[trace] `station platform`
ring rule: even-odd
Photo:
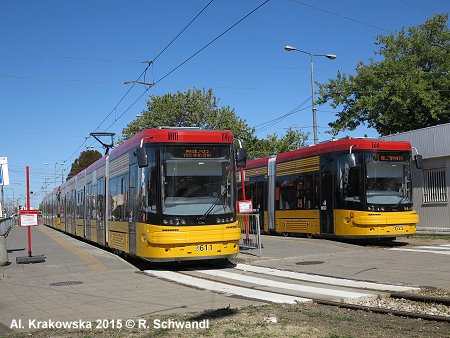
[[[261,304],[261,302],[229,297],[192,288],[186,294],[186,287],[142,274],[136,267],[114,254],[45,226],[32,227],[32,256],[43,254],[46,258],[45,262],[33,264],[16,264],[16,257],[28,256],[27,239],[27,229],[14,226],[6,240],[10,265],[0,267],[0,333],[9,331],[12,321],[20,319],[54,320],[58,321],[73,320],[121,319],[136,318],[152,314],[187,313],[228,306],[235,307],[251,304]]]

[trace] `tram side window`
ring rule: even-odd
[[[338,164],[338,171],[337,175],[338,183],[338,193],[339,207],[349,208],[351,207],[355,207],[361,203],[361,185],[360,183],[362,179],[361,176],[361,154],[356,153],[354,154],[355,160],[354,164],[349,163],[348,156],[347,154],[344,154],[339,157]]]
[[[96,203],[97,209],[97,219],[101,221],[104,220],[104,212],[105,205],[104,207],[105,195],[105,178],[99,178],[97,182],[97,195],[96,193],[97,201],[97,205]]]
[[[71,204],[70,197],[70,192],[67,192],[65,196],[66,204],[66,218],[70,217],[70,213],[71,207],[70,202]],[[70,219],[66,220],[69,221],[69,220]]]
[[[97,190],[97,184],[93,184],[95,185],[89,185],[88,190],[88,195],[89,195],[87,200],[88,204],[88,218],[92,220],[96,220],[97,218],[97,200],[96,196]]]
[[[69,191],[66,196],[67,204],[67,216],[69,220],[70,223],[73,217],[74,210],[73,205],[73,192],[71,191]]]
[[[279,196],[278,203],[278,210],[284,210],[297,209],[296,200],[296,184],[295,177],[282,177],[278,183],[279,194],[276,194]]]
[[[245,187],[246,199],[252,201],[253,208],[255,212],[260,212],[263,205],[263,200],[264,178],[260,177],[250,182],[246,182]],[[238,199],[241,200],[243,199],[242,190],[238,185]]]
[[[313,198],[314,194],[313,183],[313,175],[304,175],[297,180],[297,209],[313,209]]]
[[[65,220],[65,215],[66,209],[65,211],[66,205],[66,201],[65,196],[60,197],[61,200],[60,209],[58,212],[60,213],[61,221],[62,222],[66,221]]]
[[[79,219],[83,219],[84,217],[84,206],[84,192],[82,191],[77,191],[76,210],[76,218]]]
[[[293,175],[289,177],[284,177],[277,182],[276,193],[276,209],[281,210],[290,210],[288,209],[302,210],[317,209],[319,206],[319,174],[309,174]]]
[[[110,207],[111,211],[110,214],[111,220],[116,221],[123,221],[127,220],[127,209],[128,187],[128,180],[125,174],[121,176],[117,177],[110,180]]]
[[[156,215],[157,209],[158,183],[158,179],[156,161],[155,148],[149,147],[147,151],[148,157],[148,167],[140,169],[140,193],[140,210],[151,213]],[[147,221],[146,215],[144,216],[143,221]]]

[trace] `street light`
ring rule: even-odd
[[[316,56],[323,56],[331,60],[332,60],[336,59],[336,55],[332,54],[313,54],[309,52],[301,50],[298,49],[292,46],[287,45],[283,48],[287,51],[296,51],[301,53],[308,54],[310,57],[311,73],[311,81],[312,101],[313,123],[314,144],[318,144],[317,129],[317,124],[316,111],[314,98],[315,94],[314,89],[314,72],[313,57]]]
[[[63,161],[59,162],[56,162],[55,165],[55,172],[54,181],[54,185],[56,188],[57,184],[56,186],[57,173],[57,169],[56,168],[59,163],[62,167],[65,163],[64,159]]]

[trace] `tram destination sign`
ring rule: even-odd
[[[399,162],[403,162],[407,161],[407,157],[403,154],[388,154],[376,153],[378,154],[373,154],[373,160],[376,161],[380,161]]]
[[[213,154],[212,149],[206,149],[190,148],[186,148],[184,149],[183,150],[183,158],[209,158],[213,157]]]

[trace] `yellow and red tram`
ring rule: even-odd
[[[205,259],[227,259],[235,256],[239,249],[240,230],[236,217],[235,151],[233,145],[233,137],[230,131],[210,131],[198,129],[182,129],[161,128],[144,130],[119,146],[46,196],[43,202],[45,224],[49,226],[110,248],[118,252],[139,257],[151,261],[175,261]]]
[[[391,238],[414,235],[419,218],[412,205],[411,166],[411,144],[407,142],[391,142],[366,139],[347,138],[326,142],[265,158],[247,161],[244,178],[247,198],[252,200],[253,206],[260,215],[260,223],[266,233],[291,234],[304,234],[309,236],[347,238]]]

